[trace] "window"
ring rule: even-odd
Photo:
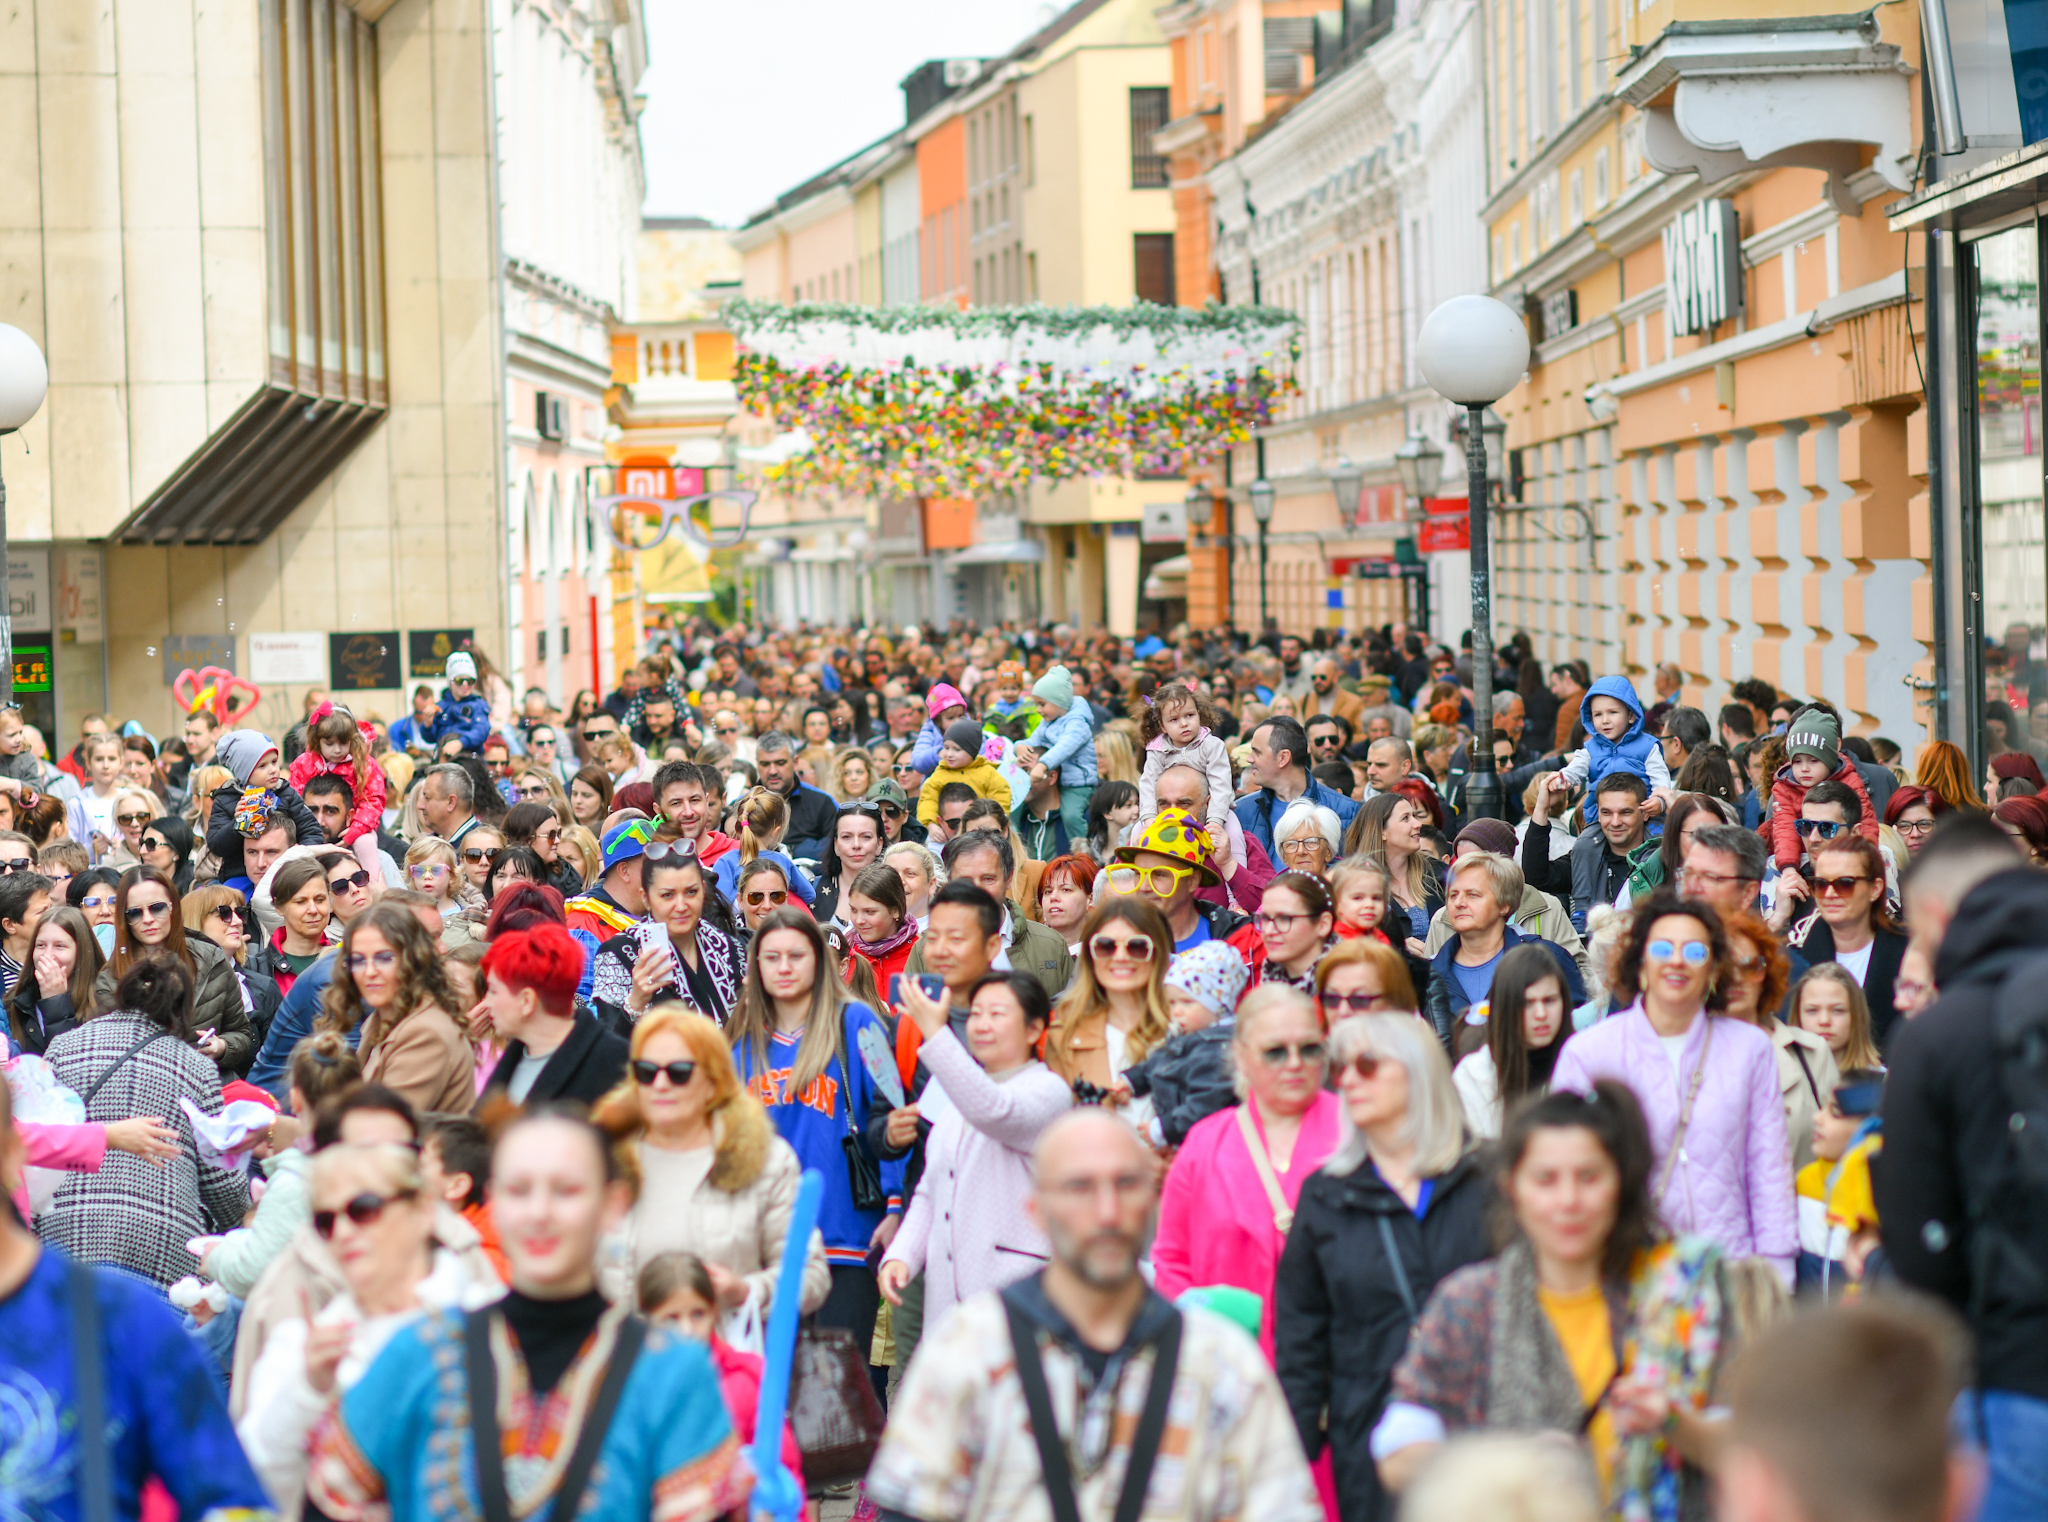
[[[1134,234],[1134,296],[1135,300],[1170,306],[1175,304],[1173,271],[1174,257],[1174,235],[1170,233]]]
[[[1605,208],[1611,199],[1610,162],[1609,148],[1602,146],[1596,150],[1593,162],[1593,209],[1597,211]]]
[[[1035,184],[1035,146],[1034,121],[1032,117],[1026,116],[1022,120],[1023,132],[1023,170],[1025,183],[1027,187]]]
[[[1584,221],[1585,214],[1584,193],[1584,171],[1576,168],[1571,171],[1567,184],[1565,228],[1575,228]]]
[[[1167,125],[1169,90],[1163,87],[1132,87],[1129,92],[1131,188],[1165,188],[1168,183],[1166,158],[1152,149],[1152,135]]]

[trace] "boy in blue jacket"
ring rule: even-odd
[[[421,728],[421,734],[435,748],[450,735],[458,736],[467,751],[480,751],[490,732],[491,718],[489,703],[478,690],[478,674],[473,656],[464,650],[449,655],[444,671],[448,685],[442,692],[437,709]]]
[[[1651,795],[1644,810],[1651,818],[1661,813],[1673,782],[1658,739],[1644,732],[1644,707],[1627,677],[1607,676],[1594,681],[1582,701],[1580,718],[1587,732],[1586,747],[1572,754],[1561,771],[1551,774],[1546,785],[1552,793],[1562,794],[1583,783],[1587,789],[1586,818],[1592,819],[1592,799],[1601,779],[1617,771],[1629,771],[1643,780]]]

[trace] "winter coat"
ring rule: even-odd
[[[1651,790],[1672,785],[1659,739],[1644,732],[1644,707],[1627,677],[1613,676],[1597,679],[1581,698],[1580,721],[1586,732],[1585,746],[1571,755],[1561,773],[1569,782],[1586,784],[1589,819],[1594,812],[1591,806],[1600,780],[1619,771],[1633,773]],[[1601,735],[1594,726],[1590,703],[1599,696],[1622,702],[1633,714],[1632,722],[1619,741]]]
[[[928,827],[939,819],[939,791],[953,783],[964,783],[973,789],[978,797],[995,799],[1007,814],[1013,806],[1010,786],[1002,779],[995,764],[978,756],[965,768],[956,769],[941,765],[932,772],[921,787],[917,808],[918,821]]]
[[[405,1097],[417,1112],[467,1113],[475,1103],[475,1052],[462,1025],[449,1013],[430,1003],[406,1015],[387,1028],[363,1060],[362,1075],[365,1082],[383,1084]]]
[[[194,964],[196,986],[190,1028],[194,1033],[211,1028],[226,1043],[216,1062],[221,1074],[232,1076],[247,1073],[260,1046],[248,1013],[244,1008],[236,968],[225,952],[206,939],[188,931],[185,944]],[[102,1011],[118,1009],[116,974],[111,959],[102,969],[94,985],[95,1006]]]
[[[1587,953],[1583,939],[1572,923],[1567,907],[1557,896],[1528,885],[1525,879],[1522,897],[1507,923],[1526,937],[1538,937],[1553,942],[1564,949],[1585,974]],[[1432,958],[1446,941],[1456,937],[1444,909],[1439,909],[1432,915],[1424,953]]]
[[[1041,726],[1032,736],[1029,743],[1039,754],[1041,764],[1055,773],[1062,788],[1092,789],[1100,779],[1094,736],[1096,727],[1092,708],[1086,700],[1077,696],[1065,714]]]
[[[879,996],[884,1003],[891,1003],[891,980],[904,972],[921,936],[914,933],[910,938],[890,951],[876,956],[869,956],[856,945],[853,950],[873,971]]]
[[[1161,1135],[1168,1146],[1180,1147],[1198,1123],[1238,1103],[1231,1047],[1235,1034],[1234,1022],[1223,1021],[1200,1030],[1174,1035],[1139,1062],[1127,1067],[1124,1074],[1135,1096],[1151,1098]]]
[[[785,798],[790,817],[785,833],[784,849],[790,856],[822,862],[831,843],[836,823],[838,807],[829,793],[799,782]]]
[[[1697,1017],[1687,1035],[1679,1064],[1689,1085],[1705,1051],[1706,1065],[1677,1161],[1657,1202],[1667,1228],[1714,1240],[1728,1256],[1770,1258],[1790,1289],[1798,1234],[1777,1051],[1767,1034],[1745,1021],[1716,1015]],[[1552,1089],[1591,1093],[1596,1078],[1614,1078],[1634,1090],[1648,1121],[1654,1155],[1652,1188],[1665,1177],[1683,1096],[1666,1052],[1639,1001],[1572,1037],[1559,1057],[1552,1078]]]
[[[2048,1262],[2048,1191],[2013,1177],[2012,1103],[2001,1080],[1996,1014],[2004,979],[2014,962],[2048,948],[2048,877],[2033,867],[2016,867],[1988,878],[1964,896],[1935,957],[1936,1003],[1896,1030],[1881,1108],[1885,1148],[1872,1164],[1872,1181],[1884,1248],[1894,1270],[1907,1285],[1947,1301],[1972,1327],[1979,1386],[2048,1402],[2048,1282],[2038,1266]],[[2001,1256],[1989,1250],[1999,1237],[2008,1251]]]
[[[1789,870],[1797,867],[1806,851],[1797,830],[1804,798],[1808,790],[1792,780],[1790,761],[1775,774],[1771,790],[1772,807],[1767,836],[1773,860],[1780,870]],[[1844,755],[1835,773],[1828,779],[1849,787],[1857,796],[1862,811],[1855,831],[1874,844],[1879,843],[1879,817],[1874,810],[1869,793],[1852,757]]]
[[[480,751],[491,730],[491,711],[489,702],[479,691],[459,700],[449,687],[443,687],[438,700],[439,709],[433,720],[422,728],[421,733],[430,748],[438,747],[441,741],[452,735],[459,736],[465,750]]]
[[[332,763],[325,760],[316,748],[303,752],[292,762],[287,779],[293,789],[302,796],[308,783],[318,775],[337,775],[348,784],[354,797],[353,807],[344,829],[341,843],[353,848],[357,840],[365,834],[376,837],[385,808],[387,780],[381,768],[372,762],[364,767],[365,776],[359,776],[352,757]]]
[[[1424,1016],[1430,1020],[1447,1050],[1451,1047],[1455,1031],[1473,1002],[1452,967],[1460,942],[1454,934],[1438,950],[1430,963],[1430,982],[1423,996]],[[1586,997],[1578,966],[1569,953],[1554,942],[1518,932],[1510,924],[1503,927],[1503,955],[1521,945],[1538,944],[1553,957],[1566,984],[1566,1008],[1576,1008]]]
[[[246,789],[239,784],[229,783],[214,790],[205,835],[205,844],[219,862],[218,879],[224,883],[247,876],[244,849],[246,838],[235,828],[235,811]],[[293,820],[299,845],[307,846],[325,843],[325,834],[317,820],[298,793],[287,783],[280,782],[276,787],[275,809]]]
[[[546,1060],[523,1102],[527,1107],[565,1099],[592,1107],[625,1077],[630,1054],[629,1042],[605,1028],[594,1014],[579,1011],[567,1039]],[[503,1097],[526,1052],[525,1043],[514,1040],[506,1045],[475,1104],[478,1111]]]
[[[1074,1105],[1070,1086],[1037,1060],[999,1078],[985,1071],[948,1028],[922,1044],[919,1054],[951,1102],[926,1139],[924,1168],[902,1226],[885,1256],[925,1275],[924,1315],[932,1325],[967,1295],[1001,1288],[1044,1267],[1051,1249],[1025,1208],[1031,1195],[1030,1152],[1041,1130]]]
[[[1485,1220],[1492,1182],[1468,1154],[1435,1180],[1427,1211],[1419,1219],[1366,1162],[1346,1176],[1320,1171],[1304,1184],[1275,1279],[1273,1309],[1277,1371],[1306,1453],[1312,1460],[1328,1442],[1342,1522],[1378,1522],[1393,1515],[1393,1503],[1380,1484],[1368,1441],[1388,1398],[1394,1367],[1406,1349],[1416,1317],[1444,1276],[1490,1255]],[[1387,1253],[1390,1235],[1399,1261]]]
[[[1862,987],[1869,1010],[1872,1035],[1882,1054],[1887,1052],[1900,1022],[1894,1000],[1896,980],[1909,939],[1901,932],[1879,928],[1875,930]],[[1831,926],[1815,912],[1793,928],[1787,942],[1809,966],[1837,960]]]

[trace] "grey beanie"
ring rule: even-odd
[[[978,757],[984,735],[980,725],[970,719],[957,720],[945,730],[944,738],[947,742],[957,746],[972,757]]]
[[[252,731],[232,730],[218,742],[217,752],[220,763],[229,769],[238,785],[247,786],[250,775],[266,754],[277,751],[278,747],[266,736]]]

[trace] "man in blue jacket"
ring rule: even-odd
[[[1306,768],[1311,753],[1301,723],[1284,716],[1264,721],[1251,733],[1249,773],[1260,789],[1236,803],[1235,813],[1246,835],[1255,837],[1271,859],[1278,860],[1273,838],[1273,827],[1290,804],[1304,797],[1333,811],[1346,831],[1362,806],[1358,801],[1311,778]]]
[[[437,746],[450,735],[459,736],[465,750],[480,751],[492,727],[489,703],[479,692],[476,666],[472,654],[457,650],[448,657],[444,673],[448,684],[435,707],[424,716],[421,733],[431,746]]]

